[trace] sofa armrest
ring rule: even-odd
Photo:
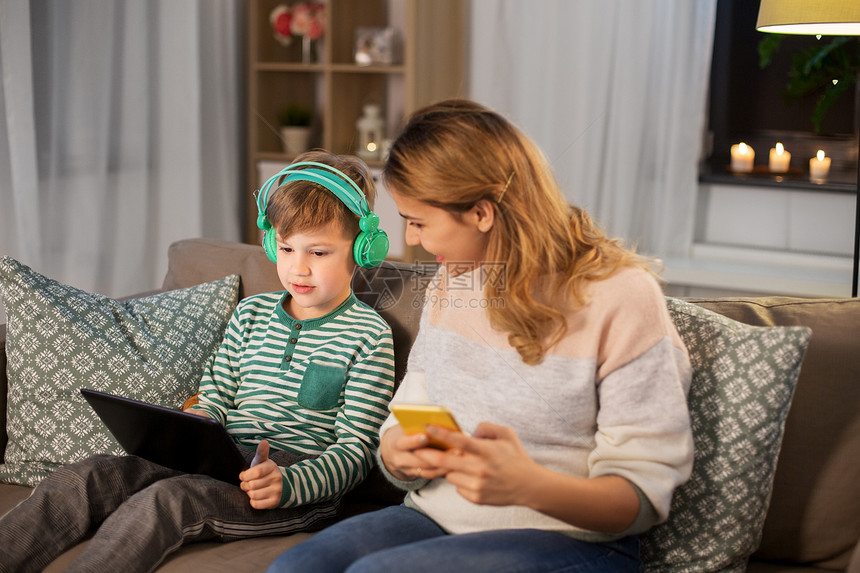
[[[860,573],[860,540],[855,547],[851,558],[848,566],[845,573]]]

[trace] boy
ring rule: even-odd
[[[96,456],[58,470],[39,485],[30,498],[0,520],[0,571],[41,570],[68,547],[81,540],[93,526],[99,529],[69,570],[151,571],[183,543],[208,539],[227,541],[248,537],[314,530],[325,526],[336,513],[341,496],[367,476],[394,385],[393,343],[390,328],[377,313],[356,299],[349,286],[354,268],[353,239],[360,234],[359,219],[341,198],[321,184],[300,178],[283,184],[261,205],[261,220],[269,220],[276,239],[278,275],[286,291],[248,297],[236,308],[220,347],[211,358],[201,380],[199,402],[187,411],[219,420],[245,452],[252,466],[240,474],[241,489],[207,476],[185,474],[133,457]],[[333,166],[334,180],[349,178],[363,190],[368,212],[376,193],[365,164],[353,157],[309,151],[292,164]]]

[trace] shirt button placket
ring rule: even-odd
[[[286,353],[284,360],[285,365],[288,366],[292,360],[295,347],[296,342],[297,344],[298,334],[296,331],[301,330],[302,326],[301,322],[297,322],[293,324],[293,331],[290,336]]]

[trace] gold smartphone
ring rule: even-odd
[[[425,433],[427,425],[437,425],[455,431],[462,431],[450,410],[443,406],[423,404],[391,404],[390,409],[407,434]],[[451,446],[431,437],[428,446],[440,449],[447,449]]]

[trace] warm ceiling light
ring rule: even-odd
[[[787,34],[822,35],[860,35],[860,0],[761,0],[756,28],[760,31]]]

